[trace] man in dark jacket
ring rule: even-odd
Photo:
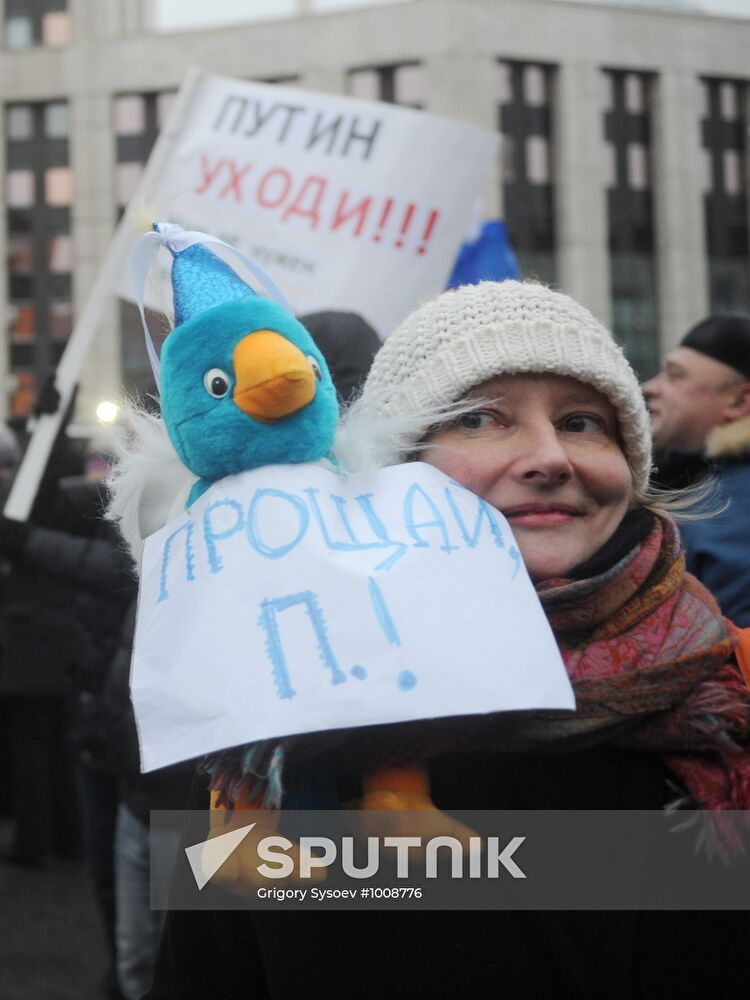
[[[49,576],[32,561],[17,558],[28,528],[10,521],[6,538],[0,531],[0,649],[0,693],[5,703],[10,751],[10,769],[15,835],[10,860],[26,867],[40,866],[52,852],[68,853],[75,850],[77,827],[72,772],[66,741],[66,705],[77,645],[73,589],[58,577]],[[35,524],[55,525],[60,514],[56,501],[59,477],[75,468],[76,456],[62,437],[55,445],[32,512]],[[0,503],[4,504],[10,484],[9,476],[3,482]]]
[[[738,315],[712,316],[690,329],[676,349],[665,357],[661,373],[644,385],[644,392],[649,406],[661,485],[682,487],[713,471],[717,479],[717,491],[709,500],[710,509],[726,508],[714,517],[681,525],[688,570],[700,579],[716,597],[724,613],[740,627],[750,627],[750,528],[746,517],[750,506],[750,317]]]
[[[79,478],[62,480],[54,494],[44,494],[35,505],[31,521],[22,523],[0,516],[0,553],[13,564],[7,585],[12,597],[4,604],[0,625],[4,649],[14,651],[2,659],[2,691],[16,696],[10,709],[11,726],[18,729],[12,749],[19,773],[13,800],[18,821],[17,856],[28,863],[41,861],[50,848],[48,834],[43,842],[35,831],[56,819],[65,802],[58,802],[60,789],[48,766],[38,775],[27,744],[39,738],[44,746],[50,741],[48,717],[36,722],[32,735],[23,735],[29,719],[18,690],[33,692],[36,712],[46,690],[67,691],[65,711],[59,694],[59,729],[65,728],[72,748],[83,838],[83,856],[103,920],[112,964],[110,996],[120,996],[114,985],[115,927],[114,876],[114,835],[118,801],[119,768],[106,737],[102,739],[98,702],[118,642],[122,621],[136,590],[131,561],[113,527],[102,519],[103,502],[102,485]],[[47,510],[47,527],[33,520]],[[70,809],[71,791],[65,789]]]

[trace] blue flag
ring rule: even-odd
[[[464,244],[459,252],[447,285],[448,289],[468,284],[475,284],[483,280],[501,281],[507,279],[521,279],[521,274],[516,257],[509,243],[505,223],[498,220],[492,220],[482,224],[478,237],[475,241]]]

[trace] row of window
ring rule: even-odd
[[[34,46],[61,47],[69,43],[72,36],[72,19],[67,9],[68,5],[67,0],[5,0],[3,35],[4,46],[9,49],[26,49]]]
[[[69,126],[67,102],[58,101],[40,105],[10,105],[6,110],[6,212],[8,232],[9,299],[8,326],[10,345],[10,365],[15,385],[11,397],[11,412],[24,414],[33,408],[37,383],[56,362],[72,329],[71,274],[73,264],[69,209],[73,196],[73,180],[68,161],[67,139]],[[3,45],[9,49],[25,49],[33,46],[62,47],[71,42],[72,22],[67,0],[4,0]]]
[[[42,104],[15,104],[6,106],[6,210],[8,231],[11,369],[20,374],[33,369],[41,375],[56,361],[72,323],[70,208],[75,190],[68,158],[69,109],[64,100]],[[653,74],[603,70],[602,116],[614,329],[642,376],[651,373],[657,364],[658,332],[652,165],[652,103],[658,80]],[[504,61],[498,63],[498,126],[503,136],[503,200],[509,235],[525,274],[554,284],[556,239],[554,221],[555,66]],[[704,198],[712,311],[749,308],[748,257],[747,165],[746,148],[748,85],[734,81],[708,79],[700,81],[703,97],[700,132],[705,167]],[[116,199],[119,212],[126,206],[175,95],[173,91],[115,97],[113,115],[116,150]],[[424,72],[418,63],[352,71],[347,78],[349,95],[420,108],[426,104]],[[133,308],[122,306],[123,372],[129,387],[143,383],[146,373],[139,321]],[[56,4],[20,4],[40,17]],[[15,406],[27,405],[29,380],[25,376]],[[6,13],[20,6],[6,2]]]
[[[658,365],[658,331],[652,155],[652,108],[659,77],[649,73],[603,70],[601,104],[609,244],[610,281],[614,331],[642,376],[652,373]],[[503,137],[503,205],[508,232],[525,274],[555,283],[554,172],[555,66],[502,60],[497,64],[498,125]],[[713,312],[750,308],[750,271],[748,267],[748,169],[746,143],[749,93],[747,83],[731,80],[701,79],[700,137],[710,304]],[[424,80],[419,64],[350,73],[350,94],[391,101],[417,107],[424,104]]]

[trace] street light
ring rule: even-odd
[[[96,417],[101,424],[108,426],[114,423],[118,418],[120,414],[120,408],[118,404],[111,400],[101,400],[96,407]]]

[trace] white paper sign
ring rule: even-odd
[[[158,212],[159,219],[217,235],[265,268],[298,314],[326,309],[359,311],[384,337],[422,301],[442,291],[461,244],[483,198],[500,141],[496,133],[407,108],[279,86],[201,75],[192,86],[190,99],[169,152],[132,198],[137,211]],[[126,270],[117,291],[132,299],[134,292]]]
[[[327,729],[524,708],[574,708],[574,697],[555,641],[504,517],[430,465],[414,463],[344,478],[319,466],[273,466],[225,479],[211,488],[185,515],[146,540],[132,672],[132,692],[140,734],[143,769],[149,770],[222,748],[256,740]]]

